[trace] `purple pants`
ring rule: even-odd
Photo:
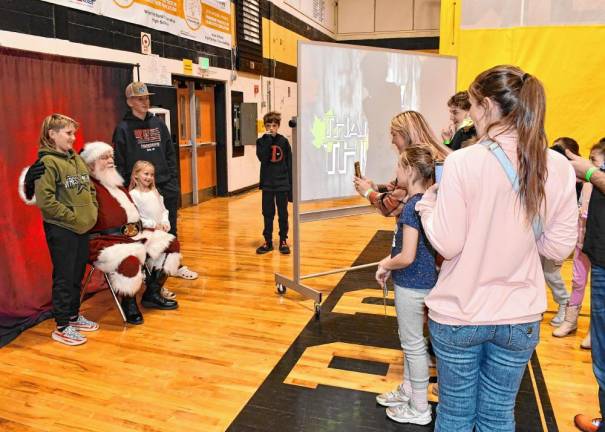
[[[574,252],[573,263],[572,290],[569,302],[569,306],[578,306],[582,304],[589,273],[591,265],[588,257],[583,253],[579,247],[576,247]]]

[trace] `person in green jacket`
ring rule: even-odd
[[[67,345],[81,345],[88,339],[79,332],[98,330],[98,324],[88,320],[79,313],[81,284],[89,254],[87,232],[96,224],[98,207],[94,188],[90,181],[88,169],[81,157],[72,150],[78,124],[75,120],[60,114],[52,114],[44,119],[40,135],[38,156],[45,167],[44,173],[35,184],[35,194],[36,204],[41,210],[45,234],[53,266],[52,305],[57,328],[52,332],[52,339]]]

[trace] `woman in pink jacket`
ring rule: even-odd
[[[514,403],[525,368],[539,340],[540,322],[546,307],[545,281],[540,262],[540,256],[559,261],[568,257],[576,243],[577,210],[574,171],[564,156],[548,149],[544,128],[545,98],[543,86],[536,78],[513,66],[497,66],[480,74],[469,88],[471,103],[470,115],[477,129],[479,143],[451,154],[446,160],[441,184],[429,189],[417,206],[427,236],[438,253],[445,257],[437,283],[426,299],[430,318],[429,327],[437,361],[440,389],[435,431],[480,432],[515,431]],[[517,184],[513,186],[516,172]]]

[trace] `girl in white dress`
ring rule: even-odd
[[[133,167],[129,189],[130,195],[134,202],[140,214],[142,224],[144,229],[155,229],[167,232],[171,229],[168,215],[168,211],[165,206],[163,198],[159,193],[155,185],[155,169],[153,164],[147,161],[138,160]],[[177,298],[175,293],[163,287],[162,294],[165,298],[172,299]]]

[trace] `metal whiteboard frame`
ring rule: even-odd
[[[285,293],[285,288],[289,288],[308,298],[313,299],[315,304],[315,317],[319,318],[322,299],[322,293],[302,283],[302,280],[376,266],[379,262],[349,267],[336,269],[305,275],[301,275],[300,265],[301,261],[300,248],[300,224],[310,222],[328,219],[376,213],[376,209],[371,204],[340,207],[302,212],[299,205],[304,201],[300,201],[301,171],[301,131],[297,123],[297,117],[293,117],[289,124],[293,130],[292,138],[293,168],[292,180],[293,212],[293,241],[292,245],[293,257],[293,277],[291,278],[279,273],[275,273],[275,283],[280,294]],[[301,58],[300,51],[301,44],[331,46],[342,48],[347,47],[359,49],[401,53],[407,51],[401,50],[387,49],[334,43],[305,41],[298,41],[297,49],[299,62]],[[419,56],[456,58],[451,56],[428,53],[421,53],[410,51],[410,53]],[[300,78],[304,65],[298,63],[297,95],[301,95]],[[297,96],[297,111],[300,115],[303,109],[300,96]],[[456,77],[458,69],[456,61]],[[322,199],[313,201],[327,201]]]
[[[300,246],[300,224],[310,222],[343,217],[375,213],[376,209],[370,205],[357,205],[301,212],[300,187],[301,149],[299,145],[300,131],[297,125],[292,127],[293,131],[292,151],[293,155],[293,200],[293,225],[292,229],[293,237],[292,249],[293,255],[293,278],[288,277],[280,273],[275,273],[275,282],[279,293],[285,292],[285,288],[289,288],[314,301],[315,318],[319,318],[322,299],[322,293],[302,283],[302,280],[338,273],[365,268],[377,265],[377,263],[366,264],[352,267],[341,268],[305,275],[301,275],[300,265],[301,261]],[[296,124],[297,118],[293,117],[290,124]]]

